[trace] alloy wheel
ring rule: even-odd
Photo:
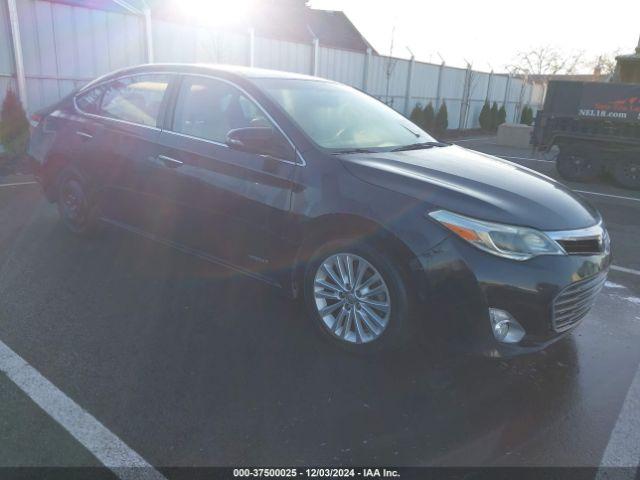
[[[70,179],[64,183],[60,193],[60,199],[63,214],[66,221],[74,225],[81,225],[85,219],[87,211],[87,206],[83,188],[77,180],[73,179]]]
[[[339,253],[330,256],[320,263],[314,278],[314,298],[316,307],[324,326],[331,335],[343,341],[354,344],[368,343],[380,337],[388,325],[391,311],[391,298],[388,287],[379,271],[366,259],[351,253]]]

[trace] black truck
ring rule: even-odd
[[[532,140],[535,149],[545,152],[557,152],[557,168],[563,178],[570,181],[588,181],[600,176],[605,171],[610,173],[618,184],[627,188],[640,189],[640,84],[561,81],[550,81],[543,109],[537,114]]]

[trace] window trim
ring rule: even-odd
[[[179,73],[180,79],[177,87],[175,96],[171,99],[172,103],[170,106],[171,109],[165,119],[167,126],[163,130],[173,134],[210,143],[216,145],[231,148],[225,143],[219,142],[212,140],[194,136],[175,131],[173,128],[176,106],[179,98],[180,88],[185,77],[196,77],[212,79],[229,85],[237,90],[255,104],[258,108],[288,142],[293,149],[295,158],[299,161],[285,159],[269,156],[283,163],[299,166],[306,166],[305,160],[294,143],[275,120],[253,95],[252,95],[243,88],[230,80],[211,74],[205,74],[186,72]]]
[[[221,81],[234,87],[256,104],[259,108],[285,138],[294,150],[295,158],[300,161],[294,161],[272,157],[278,161],[297,166],[306,167],[306,161],[295,144],[282,128],[254,96],[247,92],[244,88],[232,81],[213,74],[209,74],[174,71],[157,71],[153,70],[126,74],[102,80],[97,79],[89,83],[73,96],[73,104],[76,111],[80,114],[99,119],[105,119],[111,121],[169,133],[229,148],[227,144],[176,132],[166,126],[169,122],[173,127],[173,117],[178,97],[180,85],[184,76],[192,76],[208,78]],[[76,101],[77,97],[85,93],[89,90],[121,79],[142,75],[165,75],[177,77],[172,79],[165,93],[164,104],[158,117],[159,121],[155,127],[89,113],[84,111],[79,108]],[[172,87],[176,89],[171,91]]]
[[[409,123],[424,131],[432,140],[437,142],[438,140],[432,133],[425,130],[405,116],[388,105],[380,98],[357,87],[340,82],[332,80],[320,78],[295,78],[291,79],[287,78],[282,80],[286,81],[313,82],[335,84],[352,89],[369,97],[379,103],[393,110],[401,116],[405,118]],[[317,149],[328,155],[333,155],[340,154],[335,150],[341,150],[332,148],[325,147],[316,142],[305,130],[300,127],[298,122],[281,106],[278,103],[268,91],[256,84],[257,88],[262,89],[264,93],[275,105],[288,120],[295,125],[300,133]],[[382,149],[378,153],[388,153],[390,150],[383,150],[389,147],[371,147],[371,149],[378,148]],[[266,77],[257,77],[258,80],[273,80],[272,78]]]
[[[124,75],[114,78],[110,78],[101,82],[92,83],[88,85],[73,96],[73,104],[76,111],[81,114],[92,118],[130,125],[158,131],[163,129],[157,125],[162,124],[164,117],[164,109],[166,109],[166,99],[172,84],[175,80],[173,76],[180,75],[173,72],[161,72],[152,71],[148,72],[140,72]],[[169,77],[169,82],[167,88],[164,93],[163,99],[158,116],[156,120],[156,125],[152,126],[116,118],[90,113],[83,110],[77,105],[77,98],[92,89],[100,87],[125,78],[144,76],[150,75],[165,75]]]

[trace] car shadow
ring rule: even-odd
[[[0,292],[32,292],[28,302],[2,306],[3,335],[57,385],[155,465],[326,465],[330,464],[453,465],[486,463],[541,431],[567,410],[576,394],[575,380],[579,367],[574,340],[570,336],[543,353],[507,360],[477,358],[431,351],[426,344],[373,356],[348,355],[317,337],[300,303],[283,298],[274,288],[127,233],[107,228],[101,238],[85,240],[73,236],[52,222],[49,213],[31,227],[14,254],[16,272],[0,282]]]

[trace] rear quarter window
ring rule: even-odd
[[[82,112],[92,114],[96,114],[99,112],[100,104],[104,90],[104,86],[100,86],[91,89],[86,92],[82,93],[76,97],[76,105]]]
[[[140,76],[128,77],[116,80],[106,85],[102,98],[100,110],[100,115],[147,126],[157,126],[159,114],[163,98],[169,83],[168,75],[141,75]]]

